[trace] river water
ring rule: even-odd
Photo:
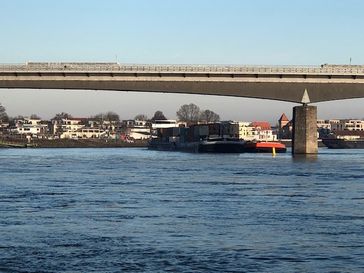
[[[216,155],[150,151],[145,149],[0,149],[0,272],[356,272],[364,272],[364,150],[336,150],[320,149],[318,158],[294,158],[289,154],[279,154],[275,157],[269,154]]]

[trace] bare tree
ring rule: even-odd
[[[112,111],[110,111],[105,114],[106,120],[108,120],[110,122],[116,122],[120,121],[120,118],[118,114]]]
[[[149,119],[148,118],[147,115],[143,114],[139,114],[135,116],[134,119],[137,120],[145,121]]]
[[[59,120],[62,119],[69,119],[73,117],[69,114],[64,112],[60,112],[62,113],[57,113],[54,117],[53,119]]]
[[[154,115],[151,120],[153,121],[158,120],[167,120],[167,119],[163,113],[163,112],[158,110],[158,111],[155,112]]]
[[[208,123],[212,122],[216,122],[220,121],[220,116],[214,112],[210,110],[205,110],[200,113],[200,120],[205,122]]]
[[[6,112],[6,111],[5,107],[1,105],[1,102],[0,105],[0,121],[7,121],[5,122],[9,121],[9,118]]]
[[[100,113],[90,118],[97,120],[101,123],[103,123],[105,121],[112,122],[116,122],[120,121],[120,118],[118,114],[114,112],[110,111],[106,113]]]
[[[36,114],[31,114],[30,119],[41,119],[41,117]]]
[[[179,120],[180,121],[190,123],[194,123],[199,121],[200,113],[200,108],[196,105],[192,103],[188,104],[182,105],[176,113]]]

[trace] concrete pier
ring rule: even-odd
[[[304,105],[302,106],[297,106],[293,108],[293,125],[292,154],[318,154],[317,131],[317,106],[312,106]]]

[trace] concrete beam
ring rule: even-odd
[[[180,93],[191,94],[214,95],[257,98],[293,102],[301,102],[303,90],[307,89],[310,95],[310,103],[325,101],[358,98],[364,98],[364,66],[351,66],[326,65],[310,67],[290,66],[246,66],[160,65],[126,65],[115,63],[39,63],[29,62],[25,64],[0,64],[0,88],[46,89],[105,90],[145,92]]]

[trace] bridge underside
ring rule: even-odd
[[[221,79],[204,77],[174,78],[161,76],[157,77],[145,77],[136,75],[133,77],[101,76],[48,76],[44,75],[32,76],[0,76],[0,88],[17,89],[54,89],[99,90],[130,91],[195,94],[245,97],[276,100],[294,102],[300,103],[305,89],[308,91],[310,102],[320,102],[325,101],[358,98],[364,97],[364,79],[354,81],[336,80],[322,80],[318,81],[297,79],[276,79],[236,78],[232,76]]]

